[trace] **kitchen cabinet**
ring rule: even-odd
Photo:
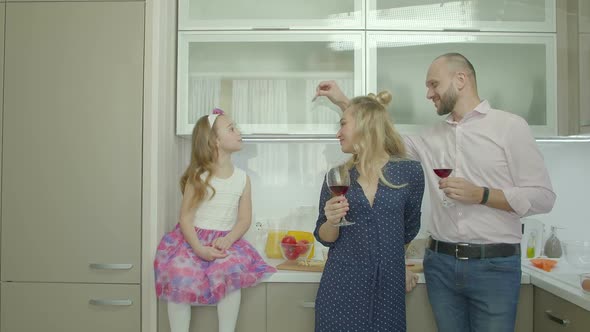
[[[267,283],[267,331],[273,331],[290,332],[313,331],[315,324],[315,300],[317,292],[320,283]]]
[[[391,90],[393,97],[389,110],[398,128],[405,133],[419,133],[424,126],[441,121],[431,102],[426,99],[425,79],[429,65],[437,56],[449,52],[459,52],[466,56],[474,65],[477,77],[479,96],[489,101],[493,108],[504,110],[517,114],[526,119],[536,136],[549,136],[557,134],[556,77],[555,34],[542,34],[438,33],[386,32],[367,32],[367,91]]]
[[[428,298],[426,284],[418,284],[414,290],[406,295],[406,317],[407,331],[419,331],[424,332],[433,331],[437,331],[436,323]]]
[[[190,136],[198,118],[209,113],[216,107],[221,108],[234,118],[244,135],[325,135],[331,137],[337,132],[340,115],[338,107],[322,97],[312,103],[317,84],[323,80],[336,79],[348,95],[361,94],[364,82],[364,34],[360,32],[333,32],[329,33],[313,32],[179,32],[178,46],[177,105],[177,134]]]
[[[216,106],[228,111],[240,126],[245,137],[305,136],[313,138],[332,137],[337,130],[339,110],[322,97],[311,103],[315,88],[321,80],[335,79],[350,97],[386,89],[391,91],[394,97],[390,109],[399,130],[404,134],[415,134],[440,119],[425,97],[424,82],[428,66],[435,57],[447,52],[462,52],[472,61],[480,78],[478,86],[481,97],[489,100],[493,107],[515,113],[526,119],[537,137],[558,135],[558,109],[568,109],[557,103],[557,88],[556,29],[557,9],[555,0],[493,1],[474,0],[457,2],[389,0],[297,2],[298,9],[289,10],[293,1],[259,1],[248,7],[249,1],[231,4],[193,0],[180,0],[179,5],[177,96],[177,135],[190,136],[196,120]],[[368,23],[351,23],[346,32],[339,29],[347,26],[351,11],[359,12],[361,19],[367,15]],[[330,24],[319,23],[322,19],[336,15],[338,19],[329,18]],[[281,7],[281,13],[276,13],[275,7]]]
[[[5,87],[3,135],[2,232],[2,281],[127,283],[140,283],[142,159],[142,135],[144,2],[18,2],[6,4]]]
[[[410,1],[406,0],[367,0],[367,29],[390,30],[457,30],[480,31],[545,32],[555,32],[555,0],[490,1],[486,0],[453,1],[425,0]]]
[[[590,2],[586,0],[578,0],[578,7],[579,15],[578,20],[579,32],[582,33],[590,33]]]
[[[267,331],[266,326],[267,315],[266,308],[267,293],[266,292],[266,283],[262,283],[254,287],[242,289],[240,310],[236,328],[236,332],[263,332]],[[205,306],[193,306],[192,309],[190,331],[201,332],[218,332],[218,326],[217,307],[213,305]],[[159,325],[158,332],[169,332],[170,330],[166,304],[165,301],[160,301],[158,317]]]
[[[364,0],[325,0],[321,1],[305,0],[301,1],[281,0],[243,0],[239,1],[227,0],[208,1],[194,0],[178,0],[179,30],[214,29],[306,29],[364,29]]]
[[[540,288],[534,287],[534,332],[556,332],[560,331],[577,332],[588,331],[588,326],[590,326],[590,313],[582,308],[576,305],[566,301]]]
[[[98,332],[140,332],[140,285],[73,284],[2,282],[1,288],[2,294],[2,307],[0,323],[0,331],[23,331]]]

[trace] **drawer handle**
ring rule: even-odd
[[[302,307],[305,308],[315,308],[315,301],[303,301],[301,304]]]
[[[114,300],[94,299],[90,299],[88,303],[92,305],[103,306],[131,306],[133,303],[133,301],[129,299],[123,300]]]
[[[100,270],[128,270],[132,268],[134,264],[106,264],[93,263],[89,264],[90,268]]]
[[[570,324],[570,320],[568,319],[563,319],[558,317],[550,310],[546,310],[545,312],[549,319],[563,326],[567,326]]]

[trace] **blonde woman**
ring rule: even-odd
[[[406,331],[405,298],[406,279],[404,248],[417,234],[420,226],[421,204],[424,188],[424,175],[419,162],[407,160],[403,139],[394,128],[386,107],[391,100],[391,93],[384,91],[377,94],[354,98],[343,113],[337,135],[343,152],[352,154],[352,158],[345,164],[351,179],[350,187],[345,196],[332,196],[325,181],[323,185],[320,200],[320,211],[315,230],[316,239],[330,248],[329,254],[316,299],[316,332],[347,331]],[[347,227],[335,227],[344,215],[355,224]]]

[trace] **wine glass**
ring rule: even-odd
[[[440,178],[447,178],[452,173],[453,169],[451,165],[450,157],[445,151],[440,151],[434,161],[433,166],[433,170],[436,175]],[[443,192],[442,206],[447,207],[452,207],[456,205],[447,199],[445,193]]]
[[[331,168],[327,173],[326,178],[327,184],[334,197],[335,196],[344,196],[348,190],[350,185],[350,179],[348,169],[344,165],[340,165]],[[355,222],[351,222],[342,217],[339,223],[335,225],[336,227],[352,225]]]

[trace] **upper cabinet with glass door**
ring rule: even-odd
[[[213,1],[193,0],[179,0],[179,30],[200,30],[273,29],[364,29],[365,25],[364,21],[365,15],[365,0],[230,0],[217,0]]]
[[[367,0],[367,28],[383,30],[447,30],[451,31],[464,30],[472,31],[539,32],[556,32],[555,15],[555,0],[412,0]]]
[[[426,87],[425,83],[428,67],[437,56],[451,52],[459,52],[468,58],[475,67],[479,97],[489,101],[492,107],[520,115],[529,123],[535,136],[551,136],[557,134],[556,119],[556,43],[554,34],[478,33],[429,33],[367,32],[367,91],[390,90],[394,96],[389,110],[398,128],[405,133],[417,133],[425,126],[440,120],[431,101],[426,99]]]
[[[177,103],[177,135],[190,135],[195,124],[199,117],[210,113],[213,108],[220,108],[233,117],[245,136],[271,136],[302,135],[335,137],[340,117],[339,109],[323,97],[313,100],[318,83],[323,80],[336,80],[348,95],[360,95],[364,87],[364,32],[298,32],[268,31],[264,32],[180,32],[178,44]]]

